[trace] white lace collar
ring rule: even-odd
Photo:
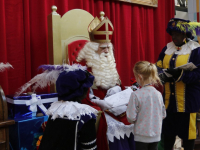
[[[129,138],[132,132],[133,135],[134,131],[134,124],[126,125],[123,123],[118,121],[109,115],[105,113],[106,120],[107,124],[107,137],[110,142],[114,142],[114,137],[118,139],[118,140],[126,138],[125,137],[125,135]]]
[[[170,55],[174,53],[178,55],[183,55],[190,54],[192,50],[193,50],[198,47],[200,47],[199,43],[198,43],[194,41],[190,40],[180,48],[182,49],[178,51],[177,50],[175,44],[172,42],[171,42],[167,44],[167,48],[165,52],[165,54]]]
[[[48,109],[46,113],[47,115],[51,115],[53,120],[57,118],[66,118],[72,120],[79,120],[81,115],[86,115],[84,114],[91,115],[92,113],[95,114],[97,116],[98,111],[97,110],[93,108],[88,105],[77,103],[79,102],[62,101],[57,101],[53,103],[52,103],[50,108]]]

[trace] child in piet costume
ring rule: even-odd
[[[87,68],[78,64],[70,65],[65,64],[63,65],[44,65],[39,68],[43,68],[44,72],[36,76],[30,81],[21,88],[22,89],[27,89],[30,85],[35,84],[34,89],[38,87],[43,88],[48,85],[52,83],[56,83],[56,90],[58,94],[59,101],[52,103],[50,108],[47,110],[46,114],[49,116],[44,133],[39,146],[39,150],[63,150],[70,149],[68,150],[81,149],[90,149],[95,150],[97,149],[96,140],[96,134],[95,125],[97,113],[97,110],[87,105],[81,103],[82,99],[86,96],[90,87],[92,86],[94,78],[88,71],[87,73]],[[21,90],[18,94],[22,92],[24,90]]]
[[[106,17],[104,17],[104,13],[102,12],[100,13],[101,17],[100,18],[96,17],[92,21],[88,27],[89,37],[90,35],[90,42],[87,42],[82,50],[81,49],[76,60],[79,62],[85,61],[89,71],[95,76],[94,83],[91,89],[90,95],[85,99],[84,98],[83,103],[87,104],[101,111],[102,111],[98,129],[97,130],[97,143],[98,149],[106,150],[110,149],[111,150],[120,150],[125,149],[129,150],[134,150],[134,140],[132,132],[133,132],[133,125],[130,125],[127,120],[125,111],[127,106],[123,106],[117,110],[115,109],[115,114],[112,113],[114,110],[110,110],[111,106],[103,99],[116,93],[120,92],[125,89],[122,85],[116,68],[116,64],[113,52],[113,46],[111,42],[112,35],[114,30],[114,28],[110,20]]]

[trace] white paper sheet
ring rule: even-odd
[[[133,91],[131,88],[129,88],[127,89],[117,93],[105,98],[104,100],[112,106],[110,107],[117,107],[119,106],[128,104],[130,97],[130,96]]]
[[[192,70],[198,68],[191,62],[189,63],[188,63],[184,65],[174,68],[177,69],[181,69],[185,70],[192,71]]]

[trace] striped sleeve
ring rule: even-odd
[[[81,146],[82,149],[85,150],[95,150],[97,149],[96,140],[96,133],[95,124],[96,120],[94,119],[92,119],[90,120],[84,124],[81,130],[80,132],[79,130],[80,139],[79,137],[79,142]]]

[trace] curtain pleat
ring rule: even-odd
[[[7,50],[6,43],[6,29],[5,16],[6,18],[5,11],[5,0],[1,0],[3,1],[0,1],[0,12],[1,10],[0,15],[0,53],[1,51],[0,57],[0,61],[3,62],[7,62],[7,53],[6,48]],[[8,93],[8,74],[6,70],[4,73],[1,73],[0,71],[0,84],[4,89],[5,92]]]

